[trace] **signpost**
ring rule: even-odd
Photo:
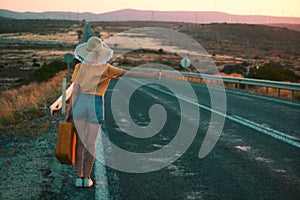
[[[188,58],[183,58],[180,63],[181,63],[181,65],[185,70],[186,72],[186,69],[190,66],[191,62]]]
[[[70,64],[73,60],[73,55],[69,53],[68,53],[64,55],[64,61],[67,63],[68,67],[67,79],[70,80]]]
[[[63,116],[65,115],[66,111],[66,78],[63,78],[62,83],[62,110],[61,112]]]
[[[68,79],[64,78],[63,77],[62,88],[62,115],[64,115],[66,111],[66,86],[67,80],[71,80],[70,79],[70,63],[72,62],[74,58],[72,54],[68,53],[64,55],[64,60],[67,64],[68,67],[67,78]]]

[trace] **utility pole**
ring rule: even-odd
[[[217,43],[216,46],[216,50],[215,50],[217,54],[219,53],[220,49],[220,34],[218,31],[216,34]]]
[[[248,61],[249,59],[249,50],[250,42],[248,38],[247,38],[245,42],[245,57]]]

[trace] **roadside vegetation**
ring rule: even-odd
[[[65,70],[67,67],[67,63],[64,62],[59,60],[55,60],[49,63],[44,63],[41,68],[38,69],[34,71],[33,76],[32,74],[32,79],[37,82],[39,83],[47,81],[53,77],[60,71]]]
[[[45,82],[33,82],[27,85],[21,86],[20,88],[7,90],[1,92],[0,99],[0,103],[1,107],[0,112],[0,133],[2,134],[3,130],[8,128],[21,122],[28,121],[36,118],[45,116],[45,112],[44,108],[48,107],[61,93],[62,78],[66,76],[66,71],[62,71],[57,73],[54,77]]]
[[[300,76],[296,74],[293,70],[289,69],[288,68],[283,66],[279,63],[269,63],[257,68],[251,68],[251,69],[247,77],[248,78],[260,79],[278,81],[283,81],[294,82],[298,83],[300,80]]]

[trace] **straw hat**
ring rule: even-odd
[[[93,36],[85,43],[81,44],[77,46],[74,53],[76,58],[82,62],[85,63],[92,65],[96,65],[98,64],[105,63],[111,59],[113,55],[113,51],[110,47],[97,37]]]

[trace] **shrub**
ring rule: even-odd
[[[49,63],[50,64],[44,63],[41,68],[36,70],[33,75],[33,79],[39,83],[46,81],[47,81],[53,77],[54,77],[56,73],[62,70],[66,70],[67,68],[67,63],[64,62],[59,60],[56,60]]]
[[[221,69],[221,72],[228,74],[234,74],[232,73],[240,74],[244,76],[247,74],[247,68],[244,66],[247,66],[246,63],[241,63],[243,64],[235,64],[225,65],[222,71]]]
[[[251,68],[250,72],[249,73],[248,78],[262,79],[269,80],[278,81],[282,81],[297,82],[300,80],[300,76],[296,75],[295,72],[283,66],[279,63],[275,63],[271,62],[272,63],[265,64],[264,66],[257,68]]]

